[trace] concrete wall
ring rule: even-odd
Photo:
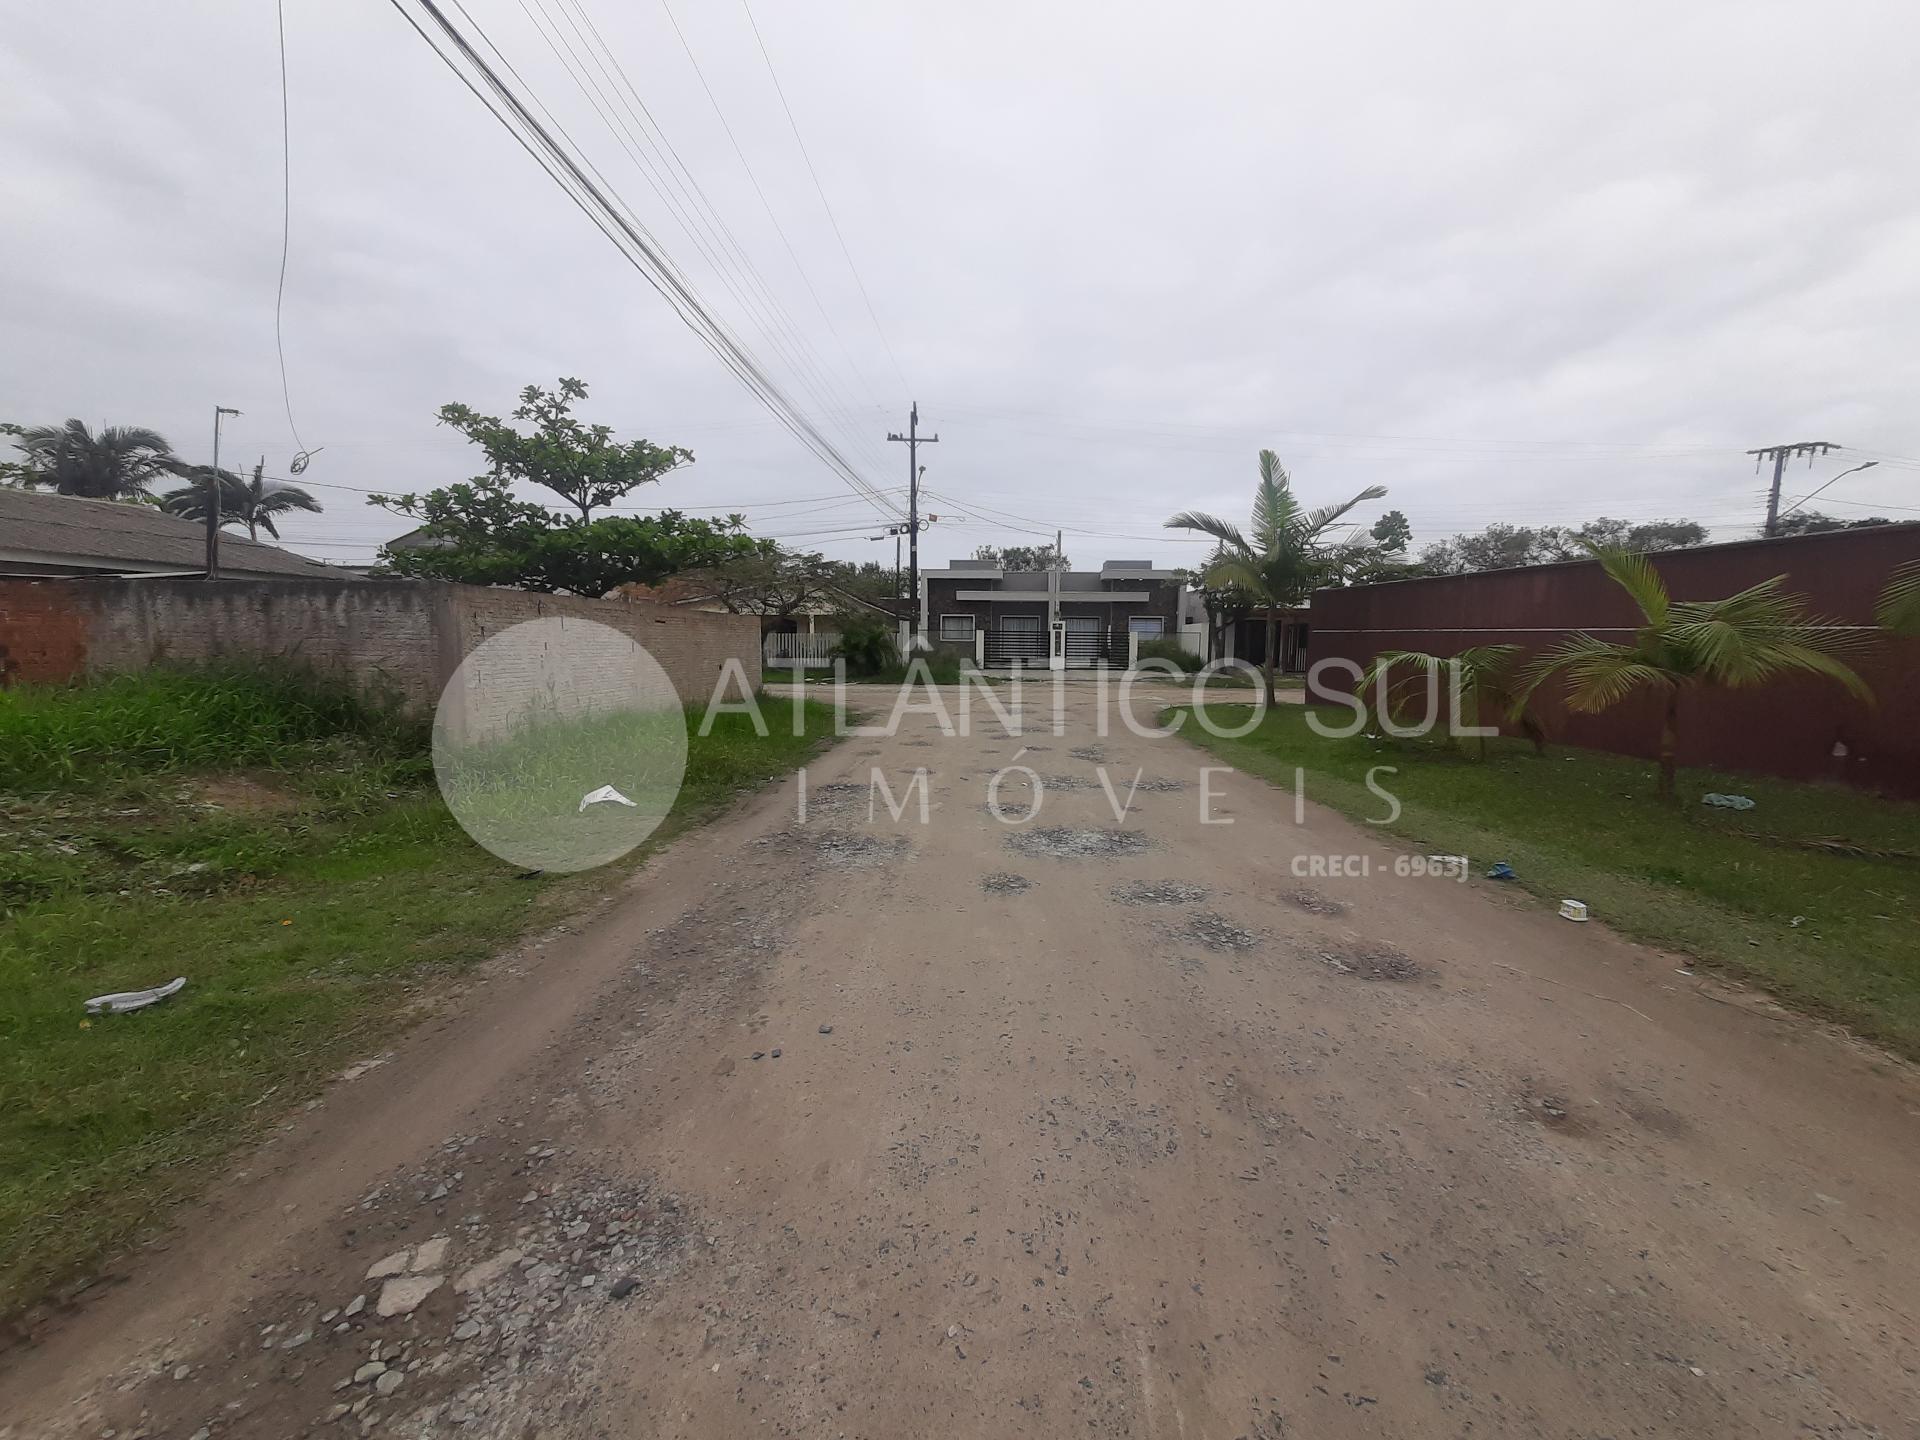
[[[1873,644],[1853,664],[1877,696],[1872,707],[1854,699],[1833,682],[1810,677],[1784,679],[1753,689],[1702,691],[1682,699],[1680,763],[1801,779],[1827,779],[1920,799],[1920,640],[1873,636]],[[1365,667],[1381,649],[1410,649],[1445,655],[1475,645],[1515,643],[1531,654],[1550,648],[1574,630],[1621,642],[1631,638],[1639,611],[1591,560],[1563,564],[1318,591],[1313,598],[1310,663],[1341,657]],[[1652,558],[1675,600],[1716,600],[1780,574],[1819,617],[1868,632],[1879,592],[1893,569],[1920,556],[1920,525],[1907,524],[1660,553]],[[1550,681],[1537,708],[1555,741],[1647,757],[1657,755],[1660,720],[1655,699],[1638,695],[1597,716],[1568,713]],[[1345,677],[1328,674],[1330,684],[1344,692]]]
[[[247,580],[66,578],[62,579],[0,579],[0,685],[63,682],[163,665],[258,659],[284,660],[348,682],[369,695],[389,695],[421,710],[430,709],[459,664],[482,641],[526,619],[595,620],[644,647],[662,666],[682,702],[705,702],[728,659],[736,659],[755,688],[761,680],[760,626],[756,617],[711,614],[637,601],[605,601],[407,580]],[[593,674],[581,673],[570,687],[586,694]]]

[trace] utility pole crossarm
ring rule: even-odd
[[[1832,450],[1842,447],[1833,442],[1796,442],[1789,444],[1756,448],[1745,452],[1756,457],[1757,466],[1770,457],[1773,461],[1773,471],[1763,536],[1774,537],[1778,530],[1783,473],[1786,462],[1790,456],[1806,454],[1810,465],[1815,455],[1823,455]]]

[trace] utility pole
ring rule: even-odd
[[[221,517],[221,500],[219,457],[222,416],[240,416],[238,409],[216,405],[214,425],[212,467],[209,472],[205,540],[205,558],[206,580],[218,579],[218,540]]]
[[[918,562],[918,533],[920,528],[917,505],[920,471],[917,459],[917,446],[921,443],[938,443],[938,434],[920,438],[917,433],[917,400],[911,404],[909,430],[906,435],[890,432],[887,441],[908,443],[909,450],[910,503],[908,525],[909,581],[913,619],[911,642],[916,648],[924,636],[925,630],[920,598]]]
[[[1789,456],[1803,454],[1807,455],[1809,466],[1816,454],[1822,455],[1838,447],[1832,442],[1797,442],[1792,444],[1764,447],[1746,452],[1756,457],[1756,469],[1765,459],[1772,458],[1773,472],[1763,535],[1770,538],[1777,534],[1784,467]]]

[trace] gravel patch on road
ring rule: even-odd
[[[900,836],[867,834],[841,830],[807,827],[780,831],[761,838],[757,843],[761,845],[779,844],[812,851],[823,863],[844,868],[864,868],[885,864],[903,857],[910,849],[909,841]]]
[[[1295,905],[1310,914],[1332,917],[1344,916],[1347,912],[1347,906],[1343,903],[1329,898],[1310,888],[1301,888],[1290,893],[1287,898]]]
[[[1255,933],[1237,925],[1216,913],[1202,912],[1192,916],[1180,933],[1185,938],[1216,952],[1245,952],[1259,945],[1259,938]]]
[[[986,876],[981,883],[982,890],[990,894],[1010,895],[1023,893],[1032,887],[1032,882],[1026,877],[1006,871]]]
[[[1116,885],[1109,892],[1110,899],[1117,903],[1135,906],[1171,906],[1195,903],[1207,899],[1211,892],[1204,887],[1190,883],[1170,881],[1152,882],[1139,881]]]
[[[1008,836],[1007,845],[1021,853],[1033,856],[1064,859],[1107,858],[1137,854],[1151,848],[1152,842],[1143,834],[1134,831],[1054,826],[1016,832]]]
[[[1418,963],[1396,948],[1382,945],[1370,946],[1353,945],[1338,947],[1320,947],[1310,953],[1337,973],[1371,981],[1407,982],[1421,978],[1426,972]]]

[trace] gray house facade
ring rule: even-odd
[[[1107,560],[1098,571],[1009,572],[985,560],[955,560],[945,568],[923,571],[922,582],[927,638],[933,645],[976,652],[988,665],[1045,664],[1051,654],[1062,653],[1069,668],[1128,663],[1133,635],[1145,639],[1179,635],[1181,584],[1174,571],[1155,568],[1147,561]]]

